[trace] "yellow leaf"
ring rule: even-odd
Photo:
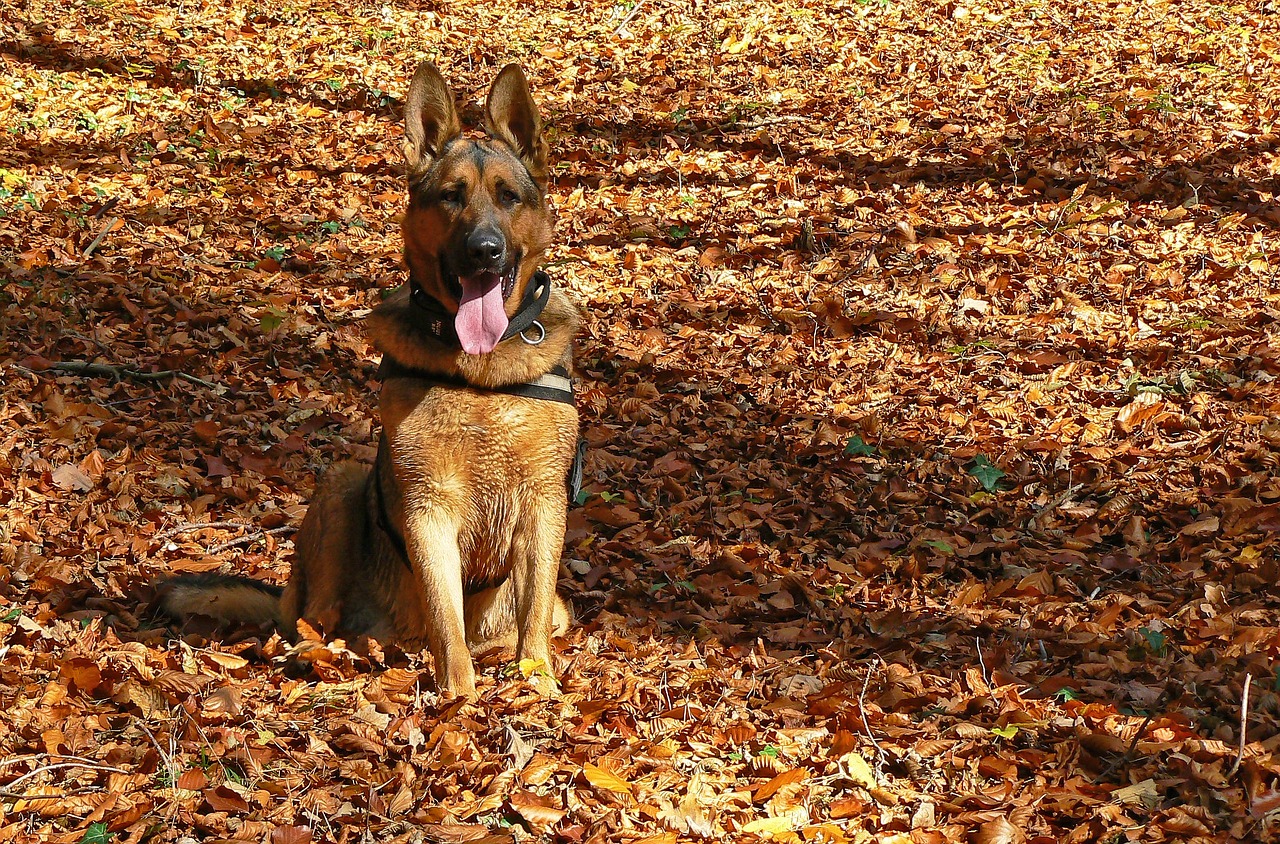
[[[726,52],[730,54],[740,54],[747,50],[749,46],[753,43],[755,36],[755,32],[747,32],[739,39],[731,41],[726,48]]]
[[[840,760],[840,765],[847,777],[856,783],[870,789],[876,787],[877,783],[875,775],[864,757],[859,753],[855,751],[844,754]]]
[[[548,673],[546,665],[544,661],[537,659],[526,658],[520,660],[518,664],[518,669],[520,673],[526,680],[537,674],[544,674]]]
[[[605,768],[594,765],[590,763],[586,763],[583,768],[585,777],[591,785],[611,792],[633,796],[631,784],[617,774]]]
[[[1252,545],[1248,545],[1241,550],[1236,559],[1236,562],[1242,565],[1251,566],[1257,565],[1261,559],[1261,553],[1257,547]]]
[[[752,833],[778,834],[795,831],[792,819],[784,815],[760,819],[746,824],[741,831]]]
[[[214,651],[207,651],[203,655],[212,662],[224,668],[232,670],[243,668],[248,665],[248,660],[235,654],[231,654]]]

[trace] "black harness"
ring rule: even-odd
[[[574,405],[574,392],[568,367],[557,365],[533,381],[496,387],[483,387],[472,384],[462,377],[409,366],[384,354],[376,376],[384,383],[391,378],[409,378],[455,388],[498,393]],[[520,310],[513,316],[499,343],[520,335],[523,341],[534,345],[540,344],[547,334],[538,319],[550,299],[551,281],[545,272],[536,270],[526,292]],[[389,444],[384,431],[380,436],[373,476],[373,490],[376,500],[377,527],[388,537],[405,567],[411,567],[405,539],[391,523],[387,513],[382,478],[384,461],[390,461]],[[410,298],[413,305],[426,313],[425,328],[442,342],[456,347],[459,342],[451,313],[438,301],[425,292],[410,276]],[[569,504],[575,504],[581,487],[586,442],[579,440],[570,472],[566,480]],[[470,594],[498,586],[505,580],[505,576],[492,582],[464,582],[464,591]],[[536,340],[524,339],[524,332],[535,325],[541,332]]]

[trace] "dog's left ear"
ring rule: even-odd
[[[534,177],[540,182],[546,179],[548,151],[547,145],[542,135],[542,126],[539,114],[531,96],[526,78],[518,65],[512,63],[503,68],[491,87],[486,104],[485,128],[489,135],[510,145],[519,155]]]

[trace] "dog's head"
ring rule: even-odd
[[[451,90],[435,66],[425,62],[416,70],[405,102],[406,138],[404,147],[409,177],[409,204],[403,223],[406,261],[416,284],[455,313],[454,324],[463,350],[469,354],[490,353],[501,338],[551,240],[552,215],[546,201],[547,147],[541,132],[541,121],[521,68],[511,63],[500,72],[489,90],[485,113],[486,139],[464,138]]]

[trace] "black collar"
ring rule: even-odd
[[[551,279],[545,272],[539,269],[535,271],[526,288],[521,307],[511,319],[499,342],[510,339],[532,327],[541,315],[549,300],[551,291]],[[460,346],[454,322],[455,314],[448,311],[443,304],[427,293],[418,283],[415,277],[410,272],[410,302],[425,314],[424,328],[438,339],[450,346]]]
[[[574,394],[569,372],[566,366],[557,365],[536,379],[529,382],[492,387],[474,385],[461,376],[445,374],[408,366],[384,353],[377,375],[378,379],[384,382],[392,378],[411,378],[443,385],[573,404]]]

